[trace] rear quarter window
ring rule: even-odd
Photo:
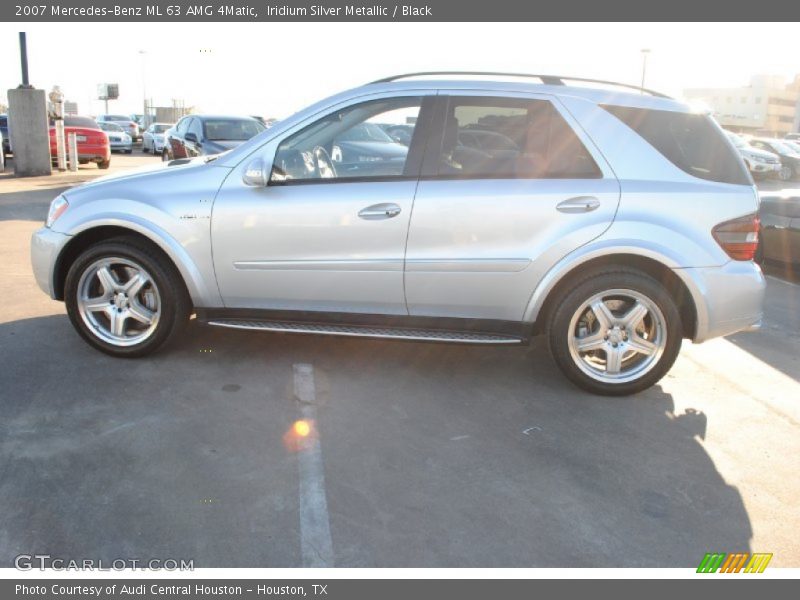
[[[615,105],[601,105],[601,107],[619,119],[643,138],[673,164],[685,172],[701,179],[729,184],[752,185],[750,177],[741,159],[725,138],[723,132],[716,126],[709,115],[627,107]]]

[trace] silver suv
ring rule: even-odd
[[[622,91],[620,85],[550,76],[462,75],[425,73],[389,78],[331,97],[279,123],[232,151],[99,180],[67,191],[52,202],[46,225],[32,236],[32,260],[38,284],[54,298],[65,301],[71,322],[89,344],[116,357],[147,355],[175,336],[193,312],[202,323],[229,328],[479,344],[525,344],[536,334],[545,334],[554,360],[570,380],[593,393],[616,395],[633,393],[653,385],[671,368],[684,338],[699,342],[759,325],[765,281],[752,259],[757,245],[757,193],[742,160],[716,122],[672,99],[646,90]],[[389,135],[400,124],[409,136]]]

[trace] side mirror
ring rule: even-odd
[[[270,171],[268,166],[264,160],[260,158],[255,158],[247,166],[242,178],[245,185],[255,187],[266,187],[268,184]]]

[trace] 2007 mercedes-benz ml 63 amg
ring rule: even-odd
[[[597,394],[633,394],[655,383],[670,369],[685,337],[696,342],[759,326],[765,282],[752,258],[758,244],[757,194],[746,168],[723,132],[711,118],[656,92],[561,77],[438,73],[392,77],[331,97],[281,122],[233,150],[216,156],[174,161],[147,172],[132,172],[75,187],[53,200],[45,227],[32,236],[32,261],[39,285],[54,298],[64,300],[72,323],[88,344],[116,357],[148,355],[176,335],[192,314],[212,325],[244,329],[480,344],[523,344],[536,334],[545,334],[554,360],[572,382]]]

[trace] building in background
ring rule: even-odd
[[[683,94],[688,101],[702,102],[712,109],[715,117],[722,126],[735,132],[774,137],[784,137],[787,133],[799,131],[800,127],[800,73],[789,84],[783,76],[767,75],[756,75],[751,78],[750,85],[744,87],[726,88],[702,88],[686,89]]]

